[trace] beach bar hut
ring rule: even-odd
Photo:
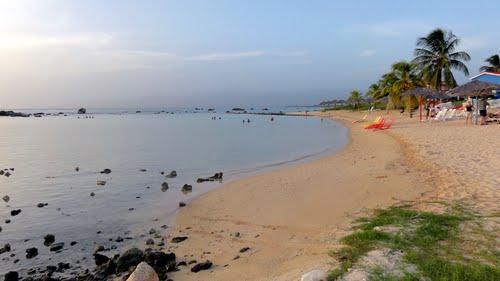
[[[480,81],[498,84],[500,84],[500,72],[489,71],[485,71],[481,73],[471,77],[470,80],[475,81]],[[496,98],[500,98],[500,90],[496,90]]]

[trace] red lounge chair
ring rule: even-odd
[[[364,128],[367,129],[372,129],[381,127],[385,124],[386,120],[386,118],[382,118],[378,123],[373,124],[366,127]]]
[[[381,126],[376,128],[375,127],[373,131],[381,130],[385,130],[389,129],[392,125],[394,121],[394,119],[392,119],[389,123],[389,124],[385,126]]]

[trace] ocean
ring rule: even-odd
[[[331,154],[347,144],[347,129],[335,121],[311,117],[273,116],[246,114],[226,114],[223,108],[214,113],[179,110],[174,114],[153,110],[117,110],[89,110],[87,115],[77,115],[67,111],[67,116],[55,116],[20,118],[0,117],[0,169],[12,169],[10,177],[0,176],[0,197],[9,196],[9,202],[1,201],[0,224],[0,248],[9,243],[12,251],[0,255],[0,276],[11,270],[23,273],[29,268],[53,265],[63,261],[82,268],[93,267],[92,253],[99,244],[109,249],[108,256],[134,245],[144,248],[149,231],[153,228],[157,233],[155,240],[156,245],[167,233],[173,217],[179,209],[179,202],[189,203],[193,199],[221,185],[219,181],[198,183],[196,178],[213,176],[217,172],[223,172],[223,183],[264,171],[281,168]],[[55,242],[65,242],[63,250],[56,254],[44,245],[44,234],[55,234]],[[39,255],[31,259],[26,259],[26,248],[37,247]],[[192,193],[180,192],[184,184],[192,185]],[[165,178],[173,170],[177,171],[177,178]],[[12,217],[11,210],[22,209],[20,214]],[[160,190],[163,182],[168,182],[168,190]],[[111,169],[111,174],[100,174],[103,169]],[[97,185],[97,181],[107,181],[104,186]],[[124,242],[116,241],[120,235]]]

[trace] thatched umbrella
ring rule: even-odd
[[[477,96],[481,95],[485,92],[493,90],[497,90],[500,89],[500,84],[493,83],[475,80],[464,84],[448,91],[447,93],[452,97],[458,97]]]
[[[451,97],[448,94],[439,92],[434,93],[436,94],[432,94],[428,96],[427,97],[427,98],[436,99],[448,99]]]
[[[493,90],[497,90],[500,89],[500,84],[493,83],[475,80],[464,84],[448,91],[448,94],[453,97],[459,97],[476,96],[476,104],[477,106],[478,100],[478,96],[482,95],[486,92]],[[477,124],[478,107],[476,106],[476,113],[474,117],[474,124]]]
[[[422,101],[423,97],[431,97],[429,96],[440,94],[437,91],[422,87],[420,87],[402,93],[402,95],[412,96],[416,96],[418,98],[419,110],[419,117],[421,121],[422,119]],[[411,115],[411,110],[410,112],[410,117]]]
[[[389,101],[389,97],[387,96],[381,98],[377,100],[376,101],[376,102],[383,103],[387,103]]]

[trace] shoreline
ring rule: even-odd
[[[391,205],[402,200],[413,200],[420,197],[425,190],[416,188],[416,174],[405,168],[406,160],[400,143],[388,135],[364,130],[356,130],[356,125],[351,125],[349,117],[339,115],[334,119],[348,127],[349,142],[344,148],[328,156],[275,171],[266,172],[226,184],[195,199],[189,205],[178,212],[170,233],[190,237],[185,242],[171,246],[167,249],[182,255],[187,259],[202,261],[208,259],[215,264],[209,272],[195,274],[182,270],[172,274],[174,278],[184,280],[258,280],[271,278],[275,280],[298,280],[303,273],[316,268],[328,270],[332,261],[326,253],[339,246],[336,240],[347,232],[352,218],[370,209]],[[239,253],[240,248],[250,248],[246,253]],[[319,115],[310,111],[309,115]],[[373,149],[373,144],[381,149]],[[243,279],[240,272],[245,272]]]

